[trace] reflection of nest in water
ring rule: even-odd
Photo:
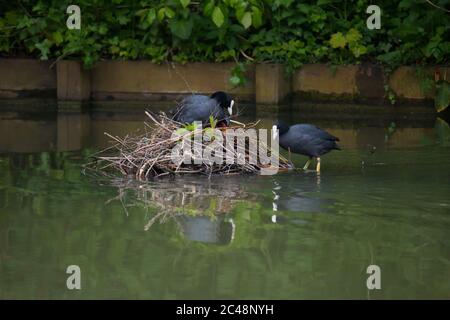
[[[280,170],[290,169],[290,163],[283,157],[279,157],[279,168],[273,168],[270,164],[262,164],[258,154],[246,146],[242,151],[237,148],[237,142],[234,138],[234,148],[230,148],[226,142],[226,137],[225,133],[227,129],[250,128],[257,124],[254,124],[224,128],[216,128],[222,134],[224,143],[218,147],[229,157],[235,159],[233,164],[224,163],[220,164],[203,161],[202,155],[192,151],[187,155],[192,159],[200,159],[201,164],[178,162],[173,161],[172,150],[183,141],[191,141],[196,146],[200,145],[200,150],[213,149],[217,146],[204,138],[201,142],[192,139],[194,134],[202,135],[210,128],[181,131],[180,135],[173,135],[174,132],[179,132],[184,127],[179,123],[169,118],[163,113],[155,115],[146,112],[152,123],[153,128],[141,136],[127,136],[122,139],[108,135],[115,140],[116,144],[94,156],[95,161],[86,165],[86,167],[99,173],[118,172],[128,176],[133,176],[139,180],[146,180],[167,175],[194,174],[214,175],[247,174],[257,174],[264,168],[268,168]],[[260,154],[270,154],[268,147],[255,137],[247,137],[249,143],[259,146]],[[237,163],[236,159],[245,159],[244,164]],[[257,159],[256,164],[250,162],[250,158]]]
[[[125,211],[128,215],[128,208],[132,207],[157,208],[157,212],[149,220],[143,229],[148,230],[155,222],[164,223],[173,218],[182,230],[186,235],[186,223],[192,224],[192,218],[196,217],[200,219],[207,217],[211,218],[211,222],[215,219],[223,219],[224,215],[231,212],[236,204],[244,199],[249,199],[255,197],[247,193],[243,190],[241,181],[235,181],[241,177],[229,177],[222,179],[202,179],[191,177],[185,177],[182,179],[175,179],[170,182],[166,180],[155,182],[142,183],[132,179],[115,178],[107,181],[107,185],[118,187],[118,196],[109,200],[108,203],[115,200],[119,200],[122,204]]]

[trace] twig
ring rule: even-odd
[[[441,10],[445,12],[450,13],[450,10],[448,10],[445,8],[443,8],[435,4],[429,0],[424,0],[432,6]]]

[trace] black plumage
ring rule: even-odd
[[[336,142],[340,139],[334,136],[314,125],[308,124],[298,124],[290,126],[280,122],[276,124],[273,129],[278,129],[279,141],[280,146],[291,152],[307,156],[310,158],[316,158],[318,161],[317,171],[320,171],[320,157],[332,150],[340,150],[340,149]],[[310,160],[309,160],[304,169],[308,168]]]
[[[211,116],[218,121],[218,125],[229,125],[232,109],[234,102],[233,98],[225,92],[220,91],[214,93],[210,96],[202,95],[191,95],[183,99],[178,107],[173,112],[173,120],[183,123],[191,123],[195,121],[201,121],[204,126],[208,126],[210,123],[210,116]]]

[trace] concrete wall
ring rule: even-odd
[[[56,68],[50,68],[51,62],[31,59],[2,59],[0,61],[0,98],[13,98],[33,96],[34,97],[55,97],[57,84],[56,77]]]
[[[57,64],[57,94],[58,100],[81,100],[79,101],[89,100],[91,95],[91,72],[87,70],[84,70],[81,63],[77,61],[59,61]]]
[[[112,99],[150,99],[159,100],[166,97],[170,98],[182,94],[188,94],[192,92],[205,93],[212,93],[219,90],[229,91],[245,100],[254,100],[255,85],[253,80],[255,76],[254,67],[249,67],[247,76],[250,80],[245,87],[233,89],[229,84],[230,72],[234,65],[233,63],[192,63],[183,65],[172,63],[157,65],[147,61],[106,61],[98,63],[91,73],[92,86],[91,95],[95,100]]]
[[[262,104],[279,104],[291,97],[299,101],[342,101],[386,103],[384,86],[388,83],[400,102],[415,102],[422,103],[431,101],[432,95],[424,96],[420,86],[420,80],[414,67],[400,67],[391,74],[390,78],[386,79],[381,66],[369,64],[340,66],[332,66],[324,64],[307,64],[290,76],[285,75],[282,65],[267,64],[249,65],[247,74],[248,82],[245,87],[232,88],[229,83],[230,71],[235,63],[189,63],[184,65],[171,63],[157,65],[147,61],[101,61],[91,70],[84,70],[80,61],[58,61],[52,69],[51,62],[28,59],[0,59],[0,98],[13,98],[31,96],[39,97],[46,96],[56,97],[61,101],[104,100],[172,100],[193,92],[208,94],[218,90],[229,91],[241,101],[255,101]],[[450,68],[430,67],[428,71],[432,77],[436,70],[450,78]]]
[[[420,85],[420,80],[418,76],[415,68],[409,67],[399,67],[391,75],[389,80],[389,84],[391,88],[399,97],[409,99],[418,99],[431,98],[432,94],[425,95],[422,91]],[[446,79],[450,81],[450,68],[438,68],[443,75],[446,71],[448,75]],[[433,68],[430,68],[427,70],[430,76],[433,76]]]
[[[344,96],[351,97],[357,94],[356,78],[356,74],[359,69],[355,66],[339,66],[333,69],[332,67],[321,64],[309,64],[304,66],[295,73],[293,77],[293,93],[317,93],[321,95],[325,95]]]
[[[339,66],[333,67],[329,65],[321,64],[305,65],[294,73],[292,87],[292,93],[298,97],[314,101],[330,100],[341,101],[373,102],[380,103],[386,102],[385,84],[389,84],[390,88],[396,96],[397,101],[411,103],[421,103],[432,100],[433,94],[431,93],[423,94],[420,84],[421,80],[415,67],[402,66],[395,70],[387,80],[381,66],[368,64]],[[450,80],[450,68],[442,67],[430,67],[425,70],[432,79],[435,71],[439,71],[441,75],[447,74],[447,80]]]

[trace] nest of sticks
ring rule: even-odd
[[[278,168],[272,168],[270,164],[262,164],[258,156],[256,163],[249,163],[250,148],[241,149],[237,148],[228,148],[223,142],[223,153],[231,151],[234,158],[243,157],[247,160],[240,165],[236,160],[233,164],[221,163],[212,163],[203,162],[199,164],[181,162],[177,163],[173,161],[172,152],[173,148],[183,140],[184,136],[172,137],[174,132],[186,126],[173,120],[164,113],[153,114],[146,112],[150,122],[145,122],[146,133],[138,135],[128,135],[123,138],[113,136],[105,132],[105,134],[113,140],[113,145],[92,156],[93,161],[85,165],[85,168],[104,175],[113,175],[120,173],[125,176],[132,176],[141,181],[171,175],[195,174],[212,175],[260,174],[262,168],[269,168],[285,171],[292,167],[290,161],[279,155]],[[254,128],[257,123],[239,124],[227,127],[216,128],[224,134],[227,129]],[[207,148],[211,142],[204,139],[201,142],[201,149]],[[265,144],[258,145],[269,155],[271,151]],[[261,143],[261,142],[247,140],[247,143]],[[186,135],[193,135],[194,132],[187,131]],[[209,129],[204,127],[202,131]]]

